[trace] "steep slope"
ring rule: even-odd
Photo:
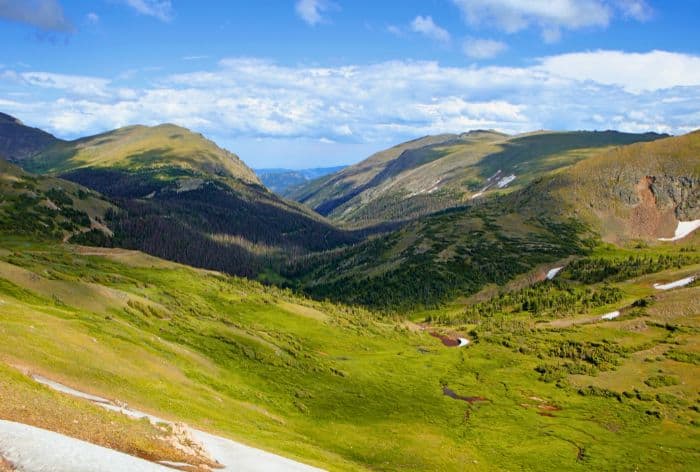
[[[538,179],[522,189],[488,199],[474,199],[467,205],[441,212],[411,223],[394,233],[376,238],[348,249],[299,259],[286,275],[315,296],[368,305],[392,311],[434,306],[457,297],[475,293],[488,284],[502,284],[536,266],[589,252],[601,240],[621,243],[637,238],[656,245],[659,238],[672,236],[679,222],[700,219],[700,132],[695,132],[684,136],[631,145],[590,157],[570,167]]]
[[[315,182],[293,194],[294,198],[337,220],[354,225],[372,224],[381,221],[412,218],[458,205],[487,194],[508,192],[523,187],[536,178],[554,170],[570,165],[607,147],[657,139],[663,136],[655,134],[629,134],[610,131],[604,132],[540,132],[514,136],[509,136],[490,131],[473,131],[465,134],[435,136],[407,143],[376,155],[337,174]]]
[[[690,221],[700,219],[700,130],[681,136],[659,140],[652,143],[637,144],[615,149],[579,163],[542,186],[541,190],[551,194],[554,199],[564,202],[566,211],[590,223],[606,241],[617,242],[637,238],[646,240],[672,236],[679,221]]]
[[[106,239],[99,233],[86,234],[81,241],[93,244],[112,245],[143,250],[149,253],[177,261],[242,275],[257,275],[268,262],[284,253],[318,251],[357,241],[358,236],[339,230],[319,216],[301,205],[281,199],[264,188],[255,174],[235,155],[218,147],[201,135],[174,125],[162,125],[153,127],[133,126],[74,141],[58,143],[22,163],[26,169],[58,176],[93,189],[111,198],[123,211],[110,213],[108,224],[114,231],[114,237]]]
[[[60,141],[52,135],[40,129],[26,126],[18,119],[6,114],[0,112],[0,157],[3,157],[13,162],[18,162],[34,155]]]
[[[31,235],[41,238],[65,239],[92,230],[107,237],[112,233],[104,224],[107,213],[115,210],[114,206],[91,190],[71,182],[60,179],[32,175],[0,158],[0,233]]]
[[[288,196],[292,194],[299,188],[303,187],[311,181],[322,177],[331,174],[341,171],[346,166],[339,166],[335,167],[315,168],[295,170],[278,168],[256,169],[254,170],[264,185],[269,189],[279,195]]]

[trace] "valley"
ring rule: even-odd
[[[19,438],[18,423],[34,434],[60,434],[56,441],[81,440],[146,461],[142,465],[205,471],[221,467],[344,470],[469,470],[688,469],[698,462],[700,277],[699,133],[670,137],[613,133],[536,133],[515,138],[483,131],[415,140],[308,184],[327,197],[320,205],[361,205],[352,210],[374,215],[368,220],[323,215],[270,192],[240,159],[197,134],[173,125],[129,127],[75,141],[56,141],[0,167],[0,421],[0,455],[9,464],[26,460],[2,441],[3,427]],[[426,191],[404,184],[429,202],[405,213],[388,200],[368,198],[364,192],[415,181],[429,184]],[[382,183],[337,196],[331,182],[349,175]],[[462,192],[435,204],[443,182]]]

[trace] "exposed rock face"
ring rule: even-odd
[[[19,120],[7,114],[0,113],[0,157],[3,157],[10,161],[19,162],[38,153],[59,140],[52,135],[39,129],[26,126]]]
[[[676,218],[681,221],[700,219],[700,178],[693,176],[670,176],[664,175],[654,181],[651,186],[652,191],[656,197],[658,206],[662,208],[670,207],[674,208]]]

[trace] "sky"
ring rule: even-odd
[[[208,0],[0,0],[0,110],[67,140],[128,125],[172,122],[200,132],[238,155],[252,167],[306,168],[354,163],[388,146],[429,134],[488,128],[515,134],[539,129],[651,131],[679,134],[700,128],[700,2],[693,0]]]

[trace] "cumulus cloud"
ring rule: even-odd
[[[607,27],[617,13],[636,20],[647,20],[651,14],[651,9],[644,0],[452,0],[462,11],[467,21],[472,25],[480,25],[493,26],[507,33],[515,33],[531,27],[539,28],[544,41],[553,42],[558,40],[562,30],[576,30],[592,27]]]
[[[570,79],[586,80],[602,84],[619,86],[632,93],[683,86],[691,86],[700,84],[700,57],[683,54],[655,50],[647,53],[628,53],[620,51],[601,51],[565,54],[540,59],[540,67],[550,73]]]
[[[496,40],[473,38],[467,38],[463,44],[463,50],[466,56],[475,59],[488,59],[496,56],[507,50],[508,46],[504,43]]]
[[[99,23],[100,19],[99,15],[93,12],[91,12],[86,15],[86,21],[90,24],[94,24],[92,25]]]
[[[444,42],[450,42],[450,36],[449,32],[436,24],[431,16],[417,16],[411,23],[411,29],[412,31],[423,35],[437,41]]]
[[[700,126],[700,57],[659,51],[639,55],[611,50],[545,57],[526,67],[471,66],[467,67],[447,67],[431,61],[391,61],[373,64],[330,67],[289,66],[255,58],[228,58],[211,67],[187,73],[154,77],[145,88],[126,88],[117,80],[29,71],[5,71],[0,74],[0,96],[10,97],[10,92],[28,92],[31,98],[17,102],[8,98],[0,103],[4,111],[16,115],[32,125],[45,127],[63,137],[74,137],[135,123],[154,124],[172,121],[211,135],[235,141],[298,139],[327,146],[395,142],[426,134],[463,131],[474,128],[492,128],[514,133],[540,129],[619,129],[629,131],[655,131],[681,133]]]
[[[170,0],[122,0],[122,2],[133,9],[140,14],[153,17],[164,22],[168,22],[172,20],[173,16],[172,4]]]
[[[322,14],[328,10],[334,5],[326,0],[298,0],[295,6],[296,11],[298,16],[309,25],[314,26],[327,20]]]
[[[66,18],[62,8],[57,0],[0,0],[0,18],[11,21],[25,23],[45,31],[49,31],[63,33],[70,33],[74,31],[74,27]]]

